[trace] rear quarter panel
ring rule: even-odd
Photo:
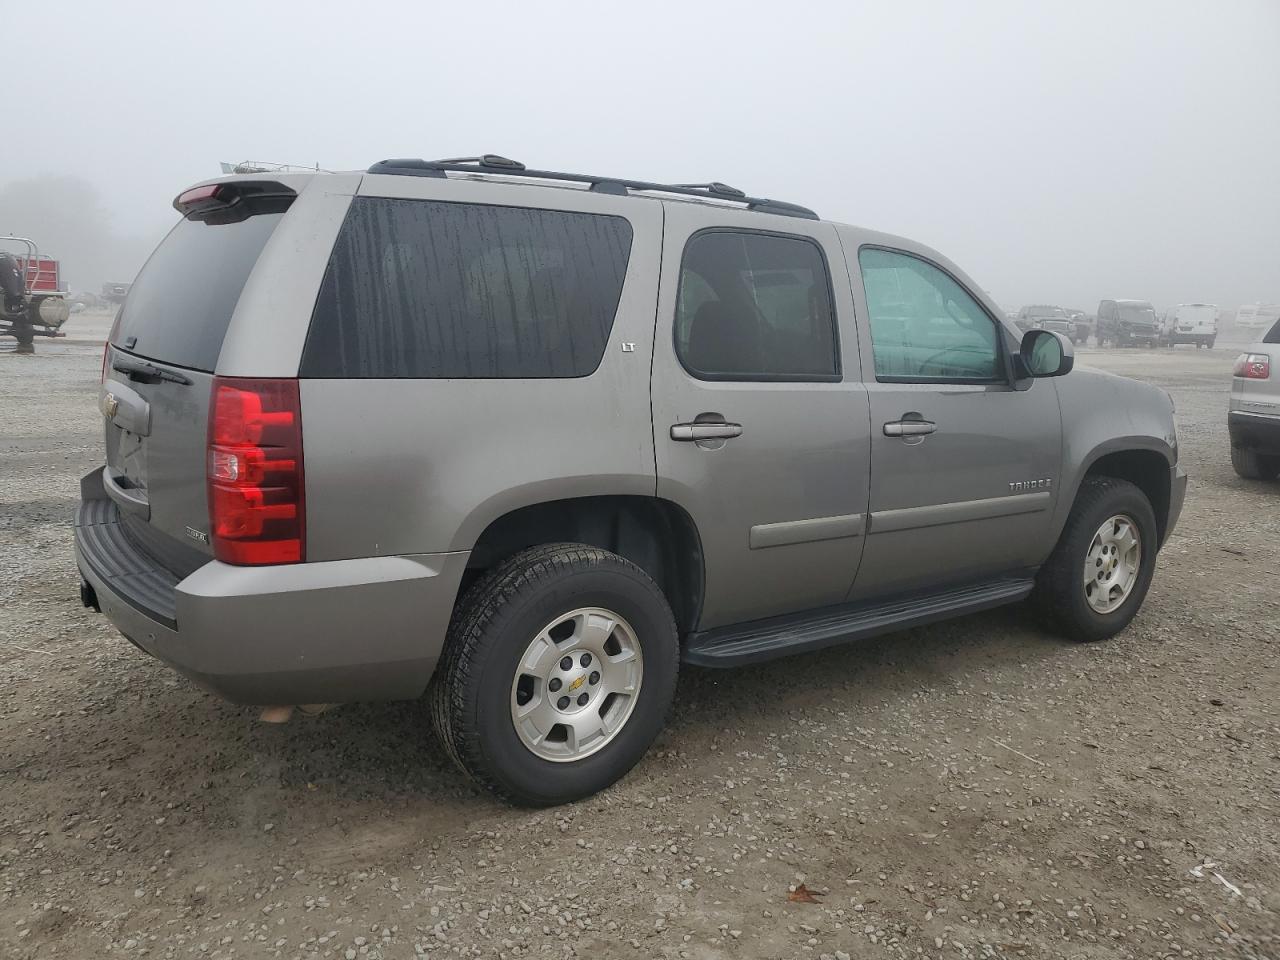
[[[649,397],[649,382],[662,225],[661,204],[585,192],[465,181],[370,175],[361,184],[362,195],[528,206],[625,216],[633,228],[631,254],[615,320],[600,366],[588,377],[566,379],[305,379],[300,383],[306,465],[308,559],[316,560],[469,550],[489,523],[519,506],[572,497],[613,494],[654,496],[656,483]]]

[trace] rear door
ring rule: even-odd
[[[842,227],[850,269],[862,282],[854,287],[859,301],[865,376],[870,405],[871,467],[869,527],[863,560],[851,597],[860,600],[941,587],[1015,571],[1039,563],[1051,538],[1051,521],[1061,462],[1061,423],[1056,388],[1050,379],[1014,386],[1007,375],[1008,337],[992,310],[962,282],[958,271],[933,259],[926,250],[894,248],[887,239]]]
[[[861,556],[868,473],[867,395],[861,383],[850,291],[833,226],[819,222],[673,202],[666,204],[660,295],[653,357],[652,408],[659,495],[681,505],[696,522],[706,566],[701,630],[844,601]]]
[[[248,279],[263,250],[285,216],[291,199],[287,197],[267,203],[253,201],[234,212],[180,220],[150,257],[130,291],[110,334],[99,404],[105,419],[106,465],[103,484],[135,538],[170,569],[184,575],[210,558],[205,471],[205,449],[211,388],[223,341]]]

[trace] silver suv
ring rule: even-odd
[[[1280,478],[1280,358],[1280,322],[1276,322],[1260,341],[1249,346],[1235,361],[1228,416],[1232,464],[1238,475],[1247,479],[1275,480]]]
[[[107,464],[84,478],[75,534],[84,603],[100,608],[134,644],[230,701],[279,707],[429,695],[441,741],[469,775],[521,803],[552,804],[586,796],[618,779],[641,758],[663,724],[681,662],[716,667],[754,663],[1031,598],[1055,631],[1084,642],[1116,634],[1135,616],[1185,496],[1170,398],[1156,387],[1074,366],[1070,341],[1046,329],[1020,334],[975,283],[942,255],[906,239],[822,220],[807,208],[748,196],[724,184],[670,185],[540,171],[491,155],[473,160],[380,162],[364,173],[236,176],[198,185],[176,198],[180,219],[140,273],[109,337],[101,389]]]

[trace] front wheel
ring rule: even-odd
[[[555,544],[532,548],[514,556],[483,577],[467,593],[455,613],[430,694],[437,733],[453,760],[475,781],[519,803],[541,807],[588,797],[621,778],[637,763],[659,733],[674,694],[678,669],[678,641],[672,613],[660,589],[640,568],[613,553],[580,544]]]
[[[1145,494],[1131,482],[1108,477],[1092,477],[1084,480],[1056,548],[1039,572],[1031,599],[1048,625],[1073,640],[1087,642],[1109,638],[1126,627],[1142,605],[1153,575],[1158,545],[1158,534],[1153,509]]]

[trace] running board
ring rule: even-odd
[[[839,605],[693,633],[687,639],[683,649],[683,662],[708,667],[732,667],[769,660],[973,613],[1022,600],[1029,595],[1035,582],[1029,578],[1005,578],[963,587],[883,601]]]

